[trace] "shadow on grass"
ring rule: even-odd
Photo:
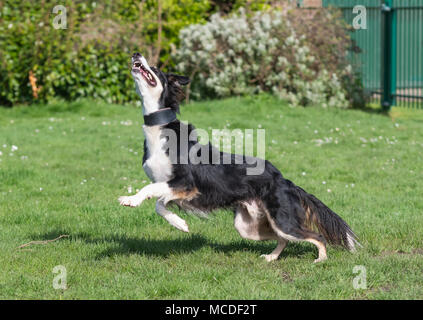
[[[376,108],[372,106],[363,106],[363,107],[351,109],[365,112],[371,114],[375,114],[389,117],[389,109],[385,109],[379,106]]]
[[[118,255],[138,254],[161,257],[165,258],[172,254],[185,254],[194,252],[205,247],[209,247],[215,251],[230,254],[236,252],[254,252],[258,255],[270,253],[276,246],[276,241],[270,241],[262,242],[256,241],[242,240],[230,243],[224,243],[210,240],[201,235],[195,234],[191,234],[180,238],[166,239],[136,238],[123,235],[106,235],[103,237],[95,237],[87,233],[73,233],[62,230],[55,230],[42,235],[33,236],[34,240],[41,240],[54,239],[65,234],[70,236],[60,241],[82,241],[87,244],[102,245],[106,245],[107,249],[98,254],[97,259]],[[283,258],[289,256],[298,257],[316,251],[312,246],[296,243],[290,243],[280,256]]]

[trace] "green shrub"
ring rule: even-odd
[[[56,2],[21,0],[7,0],[0,3],[0,105],[11,105],[19,103],[46,102],[56,98],[72,100],[84,97],[100,98],[108,102],[122,103],[136,99],[133,88],[133,82],[129,74],[129,58],[132,52],[138,51],[146,55],[151,63],[160,65],[164,68],[173,67],[170,58],[171,45],[178,45],[178,35],[180,29],[192,23],[205,22],[210,13],[210,5],[208,0],[157,0],[138,1],[132,0],[66,1]],[[53,29],[52,22],[56,15],[52,11],[56,4],[64,5],[67,10],[67,29]],[[31,85],[29,78],[36,79],[35,87]]]
[[[223,17],[217,14],[212,17],[210,22],[200,25],[191,25],[180,31],[180,46],[174,55],[178,71],[191,76],[194,80],[190,92],[194,98],[204,97],[240,95],[269,92],[288,100],[295,105],[319,104],[325,107],[351,107],[350,92],[343,85],[347,83],[343,79],[355,78],[346,61],[346,53],[350,42],[347,29],[336,13],[320,10],[309,14],[304,10],[294,10],[286,6],[282,10],[265,11],[248,14],[243,10],[228,17]],[[306,29],[306,19],[313,21]],[[317,32],[313,27],[320,28]],[[355,90],[355,94],[361,90]]]
[[[137,100],[129,72],[129,57],[133,51],[143,52],[151,64],[159,65],[162,69],[175,71],[175,57],[180,60],[186,57],[186,66],[178,69],[182,72],[196,73],[193,90],[195,96],[208,97],[217,94],[222,96],[232,93],[237,94],[266,91],[276,86],[278,94],[288,97],[291,101],[306,104],[311,100],[330,103],[326,97],[335,92],[335,100],[346,94],[346,100],[351,101],[350,94],[356,101],[360,101],[361,90],[338,90],[339,83],[360,83],[349,74],[339,75],[343,58],[341,53],[347,42],[339,20],[321,11],[318,18],[304,21],[306,14],[289,18],[296,39],[292,47],[311,51],[314,61],[309,61],[309,55],[285,55],[290,63],[294,59],[307,59],[284,70],[291,83],[283,86],[274,79],[272,83],[266,83],[260,74],[256,81],[249,74],[223,73],[231,77],[211,86],[205,84],[207,65],[199,59],[202,71],[197,70],[197,62],[189,52],[194,48],[187,43],[187,39],[180,39],[180,30],[191,25],[192,34],[181,33],[195,42],[194,35],[199,35],[196,25],[201,30],[214,12],[225,15],[246,6],[246,16],[253,17],[255,11],[272,8],[270,0],[99,0],[95,1],[77,0],[64,0],[59,2],[24,0],[6,0],[0,2],[0,105],[10,106],[16,104],[42,103],[58,99],[73,100],[86,97],[100,99],[113,103],[123,103]],[[59,3],[67,8],[67,29],[53,29],[52,22],[56,15],[51,11]],[[237,70],[239,65],[231,54],[226,68]],[[279,37],[290,37],[290,28],[283,23],[284,29],[278,32]],[[265,52],[256,51],[257,56],[266,61]],[[307,25],[320,31],[314,35],[307,29]],[[255,50],[248,34],[244,34],[247,42]],[[325,41],[325,37],[338,40],[333,43]],[[305,67],[300,76],[295,76],[299,69]],[[321,68],[322,64],[328,66],[326,74]],[[225,92],[228,85],[234,89],[230,92]],[[289,11],[290,16],[298,11]],[[179,46],[176,54],[171,53]],[[329,83],[330,87],[321,84]],[[210,72],[216,72],[212,67]]]

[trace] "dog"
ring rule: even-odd
[[[155,67],[149,66],[145,58],[139,53],[134,53],[131,59],[131,73],[135,83],[135,89],[141,99],[144,118],[143,130],[145,137],[144,145],[143,168],[153,183],[146,186],[135,195],[119,197],[119,203],[124,206],[137,207],[146,199],[157,198],[155,211],[180,231],[189,232],[188,224],[177,215],[169,210],[172,204],[184,210],[205,213],[218,209],[231,209],[234,213],[234,225],[241,237],[253,240],[277,240],[277,247],[269,254],[261,255],[269,262],[277,259],[289,241],[306,241],[316,246],[318,250],[318,257],[314,262],[327,260],[326,243],[343,247],[353,252],[359,244],[356,235],[344,220],[315,197],[282,176],[279,170],[266,160],[262,160],[264,165],[262,174],[248,175],[247,171],[252,165],[249,157],[230,154],[231,164],[216,163],[193,163],[187,153],[180,146],[185,143],[189,154],[199,142],[195,139],[185,142],[182,133],[185,129],[191,135],[196,131],[192,125],[180,122],[177,118],[180,103],[184,97],[183,87],[191,82],[188,77],[164,72]],[[193,153],[210,151],[208,157],[217,157],[221,160],[228,155],[209,144]],[[173,132],[177,139],[173,143],[177,151],[172,162],[167,144],[170,138],[164,135],[165,130]]]

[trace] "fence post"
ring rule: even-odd
[[[385,0],[381,8],[383,16],[382,39],[382,78],[382,106],[385,110],[389,110],[394,103],[396,90],[396,18],[396,11],[393,6],[394,0]]]

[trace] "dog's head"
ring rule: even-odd
[[[136,91],[142,100],[147,113],[149,113],[155,108],[170,108],[179,113],[179,105],[184,97],[184,93],[181,86],[186,85],[190,82],[189,77],[166,73],[165,73],[155,67],[150,67],[144,57],[139,53],[134,53],[131,60],[132,64],[132,68],[131,73],[135,82]]]

